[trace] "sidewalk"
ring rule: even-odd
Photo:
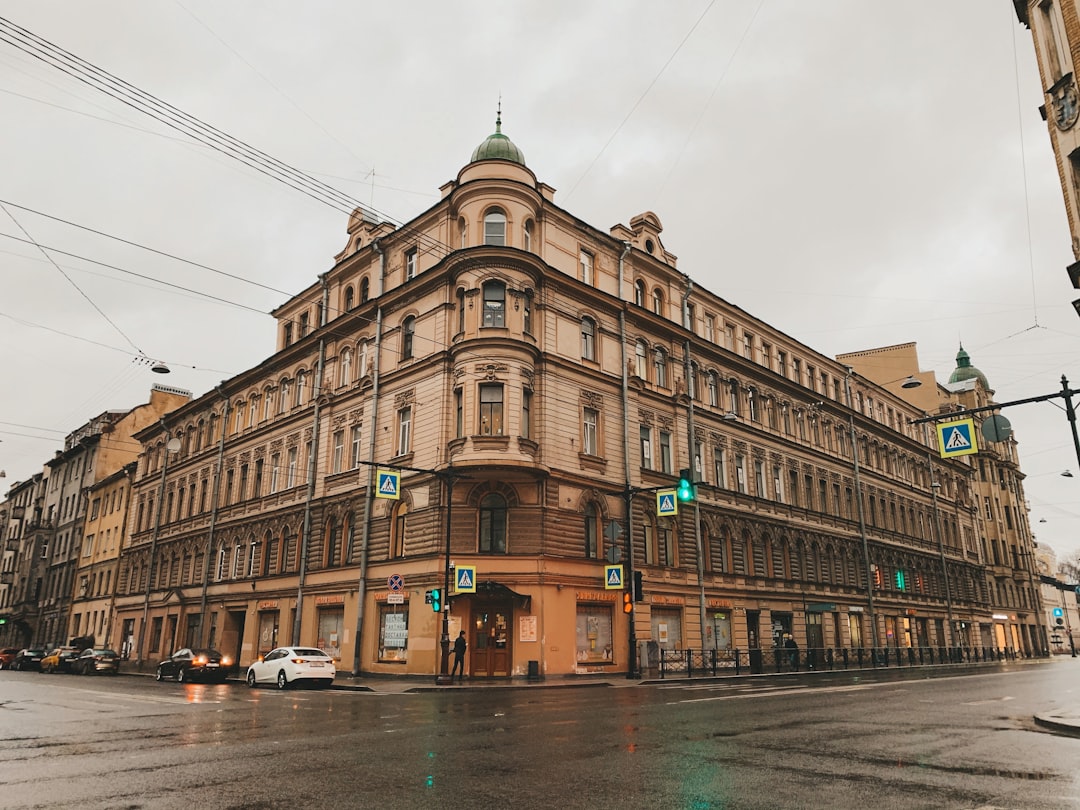
[[[1034,715],[1034,720],[1037,725],[1056,731],[1074,736],[1080,736],[1080,713],[1069,711],[1046,713]]]

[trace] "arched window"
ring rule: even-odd
[[[225,579],[226,575],[227,557],[227,548],[223,545],[219,547],[218,554],[218,562],[216,576],[216,580],[220,581]]]
[[[328,522],[326,530],[324,559],[326,568],[334,567],[339,564],[340,548],[340,537],[338,524],[332,517]]]
[[[479,552],[484,553],[506,553],[507,519],[507,507],[506,500],[497,493],[489,493],[481,499],[479,507]]]
[[[402,323],[401,352],[401,359],[409,359],[413,357],[413,341],[415,330],[415,316],[407,316]]]
[[[599,550],[598,539],[600,536],[599,526],[600,516],[594,503],[591,502],[585,505],[584,514],[584,550],[586,558],[593,559],[599,557]]]
[[[707,376],[708,384],[708,391],[709,405],[713,407],[719,407],[719,383],[716,371],[710,371]]]
[[[647,346],[644,340],[637,340],[635,346],[635,374],[643,380],[648,379],[647,368]]]
[[[341,355],[340,379],[339,383],[342,387],[348,385],[352,380],[352,351],[346,348]]]
[[[530,219],[525,222],[523,230],[523,249],[527,251],[532,251],[532,245],[534,226],[534,222]]]
[[[639,280],[634,283],[634,303],[640,307],[644,307],[646,298],[646,287],[644,281]]]
[[[583,359],[592,361],[596,361],[596,323],[589,317],[583,317],[581,320],[581,351]]]
[[[484,245],[504,246],[506,243],[506,228],[507,220],[503,210],[495,208],[488,211],[484,217]]]
[[[294,403],[297,406],[303,405],[306,399],[307,373],[302,370],[297,372],[296,381],[296,387]]]
[[[350,285],[346,287],[344,294],[344,308],[346,312],[352,310],[355,305],[353,287]]]
[[[653,313],[663,316],[664,300],[663,292],[659,288],[655,288],[652,297]]]
[[[654,382],[659,387],[667,387],[667,358],[666,353],[663,348],[657,347],[654,352]]]
[[[279,396],[280,394],[278,413],[285,413],[291,405],[290,400],[291,382],[287,379],[281,381],[279,388]]]
[[[368,374],[368,345],[367,341],[361,341],[359,345],[359,362],[358,377],[362,379],[364,377]]]
[[[505,327],[505,286],[502,282],[490,281],[483,284],[483,326],[488,327]]]
[[[370,292],[370,284],[369,279],[365,277],[360,281],[360,303],[364,303],[369,300]]]

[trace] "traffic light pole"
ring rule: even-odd
[[[449,671],[449,655],[450,647],[449,624],[449,605],[451,562],[451,541],[452,503],[455,474],[448,468],[442,475],[446,483],[447,500],[445,534],[445,557],[443,601],[442,608],[442,624],[440,642],[440,669],[436,681],[437,685],[451,685],[453,681]]]

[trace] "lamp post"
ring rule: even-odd
[[[154,526],[150,544],[146,586],[144,596],[143,613],[140,628],[136,662],[137,668],[141,671],[143,662],[146,627],[148,616],[150,595],[153,584],[156,552],[156,548],[159,537],[164,500],[169,457],[180,450],[180,440],[172,437],[163,419],[161,424],[167,438],[164,451],[158,496],[158,501],[156,505]]]

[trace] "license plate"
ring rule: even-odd
[[[309,666],[314,667],[322,667],[325,665],[321,662],[309,662]]]
[[[219,664],[215,663],[207,663],[205,666],[208,668],[215,668],[219,666]]]

